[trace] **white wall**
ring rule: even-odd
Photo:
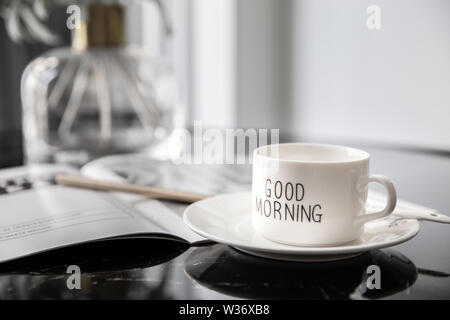
[[[206,126],[223,127],[231,127],[235,124],[236,114],[235,102],[236,92],[235,80],[236,62],[236,24],[235,20],[236,0],[191,0],[191,6],[192,43],[191,52],[191,65],[192,96],[191,105],[192,109],[190,126],[194,120],[202,120]]]
[[[223,128],[238,127],[245,128],[249,127],[278,128],[289,121],[291,102],[290,86],[292,85],[291,63],[290,57],[293,52],[289,35],[293,29],[292,19],[285,18],[291,16],[291,5],[279,5],[278,1],[270,0],[190,0],[191,39],[188,51],[191,56],[190,81],[191,89],[191,108],[189,126],[195,120],[202,120],[204,125]],[[283,3],[292,4],[291,0],[282,0]]]
[[[237,69],[236,88],[237,94],[236,101],[237,115],[236,124],[241,127],[283,128],[290,123],[290,119],[293,95],[292,94],[294,76],[292,71],[293,59],[293,43],[292,39],[294,28],[293,1],[289,0],[278,1],[268,0],[238,0],[237,14]]]
[[[337,141],[342,140],[389,143],[445,149],[450,149],[450,0],[201,0],[190,0],[183,10],[187,16],[185,24],[179,23],[178,32],[185,34],[176,41],[185,43],[178,48],[178,57],[185,57],[185,81],[189,89],[190,118],[187,124],[191,125],[194,120],[202,120],[206,126],[228,127],[232,126],[280,128],[282,135],[296,139]],[[376,4],[381,7],[381,30],[368,30],[366,26],[367,6]]]
[[[367,140],[419,146],[450,149],[450,1],[446,0],[350,0],[340,1],[326,0],[316,1],[296,1],[295,70],[296,95],[291,126],[296,134],[308,138]],[[381,7],[381,30],[367,30],[366,25],[366,7],[375,3]]]

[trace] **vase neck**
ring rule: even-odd
[[[74,30],[72,42],[72,46],[75,50],[82,51],[91,48],[102,48],[121,47],[125,46],[125,24],[124,9],[121,5],[115,4],[90,4],[88,7],[88,17],[82,21],[80,28]]]

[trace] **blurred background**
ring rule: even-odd
[[[103,154],[136,151],[123,148],[145,133],[145,140],[132,148],[156,148],[156,143],[147,142],[167,139],[174,128],[191,128],[195,120],[201,120],[205,127],[226,128],[279,128],[282,141],[310,141],[408,148],[450,154],[450,1],[446,0],[282,0],[166,0],[102,1],[0,0],[0,150],[9,156],[0,157],[2,167],[21,164],[27,157],[34,162],[63,159],[47,157],[55,152],[80,149],[80,145],[89,145],[88,149],[102,149],[102,154],[76,158],[81,163]],[[85,33],[79,31],[78,39],[84,39],[84,47],[77,47],[75,31],[68,28],[68,5],[81,6]],[[113,29],[123,24],[123,33],[100,45],[94,41],[96,32],[106,40],[110,34],[88,19],[90,15]],[[114,71],[107,68],[121,59],[122,49],[131,45],[140,49],[140,54],[130,54],[129,62]],[[367,7],[377,5],[380,10],[380,29],[367,28]],[[88,134],[99,138],[93,140],[79,135],[87,129],[76,122],[98,123],[101,128]],[[92,10],[92,4],[123,8],[111,16],[108,9]],[[142,131],[127,130],[133,126],[143,126]],[[105,74],[95,68],[105,63]],[[124,90],[123,97],[116,97],[114,92]],[[21,81],[25,67],[31,63],[29,70]],[[88,63],[84,74],[82,69],[85,59]],[[70,67],[73,56],[78,63]],[[120,47],[120,53],[110,53]]]

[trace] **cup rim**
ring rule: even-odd
[[[283,143],[261,146],[255,149],[254,153],[254,157],[258,157],[269,160],[276,160],[280,162],[292,163],[305,164],[319,164],[323,165],[330,164],[342,164],[363,162],[370,159],[370,154],[363,150],[351,147],[340,145],[331,144],[313,143],[297,143]],[[273,156],[260,154],[260,151],[272,147],[276,146],[281,147],[290,145],[307,146],[316,146],[321,147],[334,148],[343,150],[352,151],[361,154],[361,158],[344,160],[313,160],[315,161],[307,160],[285,159],[278,157],[278,158]]]

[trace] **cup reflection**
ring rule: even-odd
[[[224,245],[217,245],[195,249],[185,261],[185,269],[188,275],[201,285],[218,292],[240,298],[261,299],[371,299],[386,297],[406,289],[416,281],[418,274],[416,267],[408,258],[393,250],[375,250],[350,259],[331,262],[309,263],[278,261],[251,256]],[[367,281],[373,273],[368,271],[368,267],[374,265],[379,267],[381,289],[368,289]]]

